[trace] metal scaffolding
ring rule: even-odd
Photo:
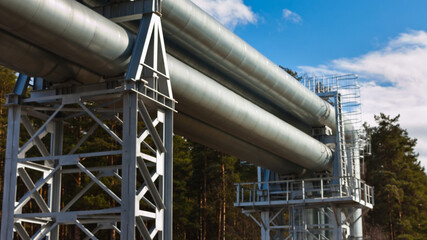
[[[86,235],[86,239],[97,239],[97,233],[106,229],[120,235],[120,239],[134,239],[138,232],[145,239],[172,239],[172,158],[173,116],[175,103],[171,87],[159,11],[159,1],[145,1],[139,31],[126,76],[112,79],[106,79],[102,82],[89,85],[67,84],[54,84],[46,88],[40,87],[40,79],[33,79],[21,74],[16,85],[14,94],[9,95],[7,102],[9,113],[5,173],[6,171],[1,234],[1,239],[11,239],[17,234],[23,239],[58,239],[60,228],[66,225],[75,225]],[[90,191],[103,191],[115,207],[86,210],[80,203]],[[70,199],[65,199],[64,195],[69,187],[62,184],[62,178],[85,175],[90,180]],[[95,135],[103,133],[108,136],[102,140],[111,143],[113,149],[98,149],[91,151],[82,151]],[[69,146],[64,146],[64,125],[68,128],[79,129],[79,138]],[[29,82],[35,82],[29,98],[24,95]],[[90,127],[80,125],[76,118],[93,123]],[[29,227],[37,230],[31,237],[28,231]],[[21,125],[26,129],[26,133],[21,130]],[[71,150],[63,152],[71,146]]]
[[[237,197],[234,206],[242,208],[243,213],[249,216],[261,227],[261,239],[265,240],[274,239],[282,240],[287,239],[297,240],[302,239],[363,239],[362,222],[362,215],[374,207],[374,192],[373,188],[360,179],[360,168],[361,150],[367,144],[361,140],[358,126],[361,122],[360,99],[360,94],[356,75],[344,75],[303,79],[305,86],[317,94],[335,108],[336,126],[336,131],[334,135],[329,127],[313,128],[312,136],[334,148],[334,164],[332,172],[314,173],[311,178],[297,179],[293,176],[282,176],[267,169],[258,169],[258,182],[236,184]]]

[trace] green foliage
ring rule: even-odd
[[[175,137],[174,146],[174,239],[224,239],[257,239],[259,230],[253,221],[242,214],[240,209],[235,208],[233,205],[236,196],[234,183],[241,181],[256,181],[256,170],[254,166],[241,165],[238,159],[221,153],[199,144],[187,140],[181,137]]]
[[[365,128],[367,132],[371,137],[372,149],[372,155],[366,158],[366,181],[375,187],[375,206],[373,211],[369,215],[367,222],[372,226],[378,225],[383,231],[387,233],[390,239],[427,239],[427,212],[425,207],[427,203],[427,177],[417,158],[418,156],[414,151],[417,140],[409,137],[407,131],[401,128],[398,122],[399,116],[392,118],[381,113],[380,116],[374,116],[378,126],[372,127],[365,124]]]
[[[297,80],[300,81],[302,80],[302,77],[298,75],[298,73],[297,72],[292,70],[292,69],[284,67],[280,65],[278,66],[282,69]]]

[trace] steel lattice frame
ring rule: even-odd
[[[15,231],[22,239],[58,239],[60,225],[77,225],[88,239],[97,239],[96,234],[103,229],[113,229],[120,235],[120,239],[134,239],[138,233],[145,239],[172,239],[172,150],[174,101],[171,87],[159,11],[159,1],[146,1],[138,35],[126,77],[107,80],[102,83],[86,86],[57,86],[53,89],[32,92],[30,98],[24,98],[16,94],[9,95],[8,100],[9,111],[5,173],[5,179],[1,239],[12,239]],[[82,130],[82,136],[68,153],[64,153],[64,124],[70,125],[74,117],[87,117],[94,123],[92,127]],[[78,202],[95,186],[103,191],[114,203],[116,207],[104,209],[88,210],[79,209]],[[109,134],[109,139],[118,148],[108,151],[80,152],[79,148],[90,140],[92,135],[100,130]],[[90,181],[67,202],[63,199],[64,191],[67,187],[62,184],[62,178],[68,174],[77,174],[86,175]],[[27,224],[38,225],[38,231],[31,237],[25,228]],[[100,159],[98,166],[85,166],[85,160],[89,158]],[[114,157],[121,159],[118,164],[112,165],[104,159]],[[30,150],[34,156],[33,146],[38,149],[37,157],[25,157]],[[30,212],[28,205],[33,203],[38,206]],[[20,132],[21,125],[27,130],[27,134]],[[34,122],[38,122],[40,126],[34,130]],[[122,129],[121,137],[115,129]],[[50,147],[44,144],[49,141],[50,136]],[[119,184],[106,184],[115,181]],[[112,122],[117,126],[113,129]]]
[[[317,94],[324,99],[332,98],[334,102],[337,134],[329,136],[322,136],[326,142],[335,142],[333,177],[328,177],[298,180],[291,180],[285,181],[264,179],[262,171],[258,171],[259,182],[237,184],[237,198],[234,205],[242,208],[242,212],[252,218],[261,230],[261,240],[284,240],[311,239],[315,240],[344,239],[349,236],[355,239],[363,239],[363,233],[361,227],[363,215],[374,207],[373,188],[367,185],[360,179],[359,162],[359,153],[358,136],[355,136],[356,140],[350,144],[346,143],[344,120],[341,95],[338,91],[325,91]],[[334,186],[339,186],[338,190],[329,190],[328,194],[333,193],[331,197],[327,197],[324,186],[329,185],[324,182],[328,182]],[[271,170],[264,169],[269,175]],[[316,188],[315,183],[321,183]],[[299,186],[294,189],[292,185]],[[350,147],[353,143],[357,146]]]

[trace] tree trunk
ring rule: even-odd
[[[203,182],[201,186],[200,185],[201,190],[200,203],[200,213],[199,218],[200,228],[200,234],[199,239],[202,240],[207,240],[207,177],[208,161],[208,157],[205,148],[205,151],[203,155],[204,159],[204,163],[202,172]]]
[[[389,197],[388,201],[389,199],[389,204],[390,208],[388,209],[390,209],[389,214],[389,226],[390,240],[394,240],[394,236],[393,221],[392,216],[393,218],[392,213],[393,211],[392,210],[390,202],[390,196],[387,197]]]
[[[221,232],[222,226],[221,228],[222,224],[222,205],[221,201],[223,200],[220,200],[220,207],[218,215],[218,240],[221,240]]]
[[[226,190],[225,173],[225,164],[226,163],[222,162],[222,206],[222,240],[225,240],[226,226]]]
[[[207,177],[208,163],[208,159],[207,154],[204,154],[204,162],[203,181],[203,236],[202,240],[206,240],[207,238]]]

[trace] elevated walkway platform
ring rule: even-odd
[[[367,209],[372,209],[374,204],[374,191],[373,187],[368,185],[362,180],[352,177],[344,177],[334,178],[321,178],[298,180],[291,180],[263,182],[241,183],[236,184],[237,190],[237,196],[234,206],[242,208],[243,211],[255,208],[259,209],[277,207],[306,205],[310,203],[310,206],[330,204],[338,205],[341,207],[359,207]]]

